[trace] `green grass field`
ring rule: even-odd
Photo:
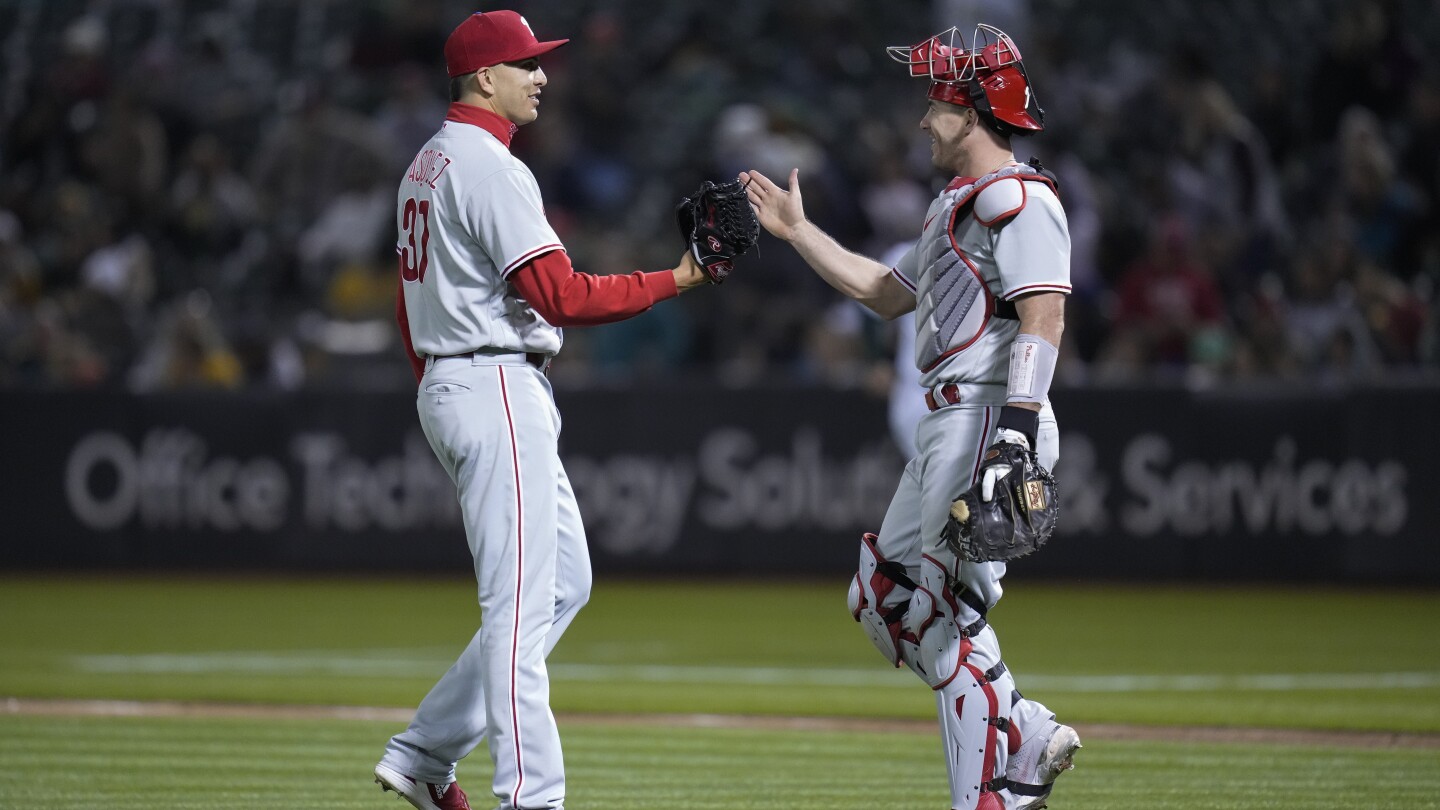
[[[382,744],[404,721],[235,717],[98,717],[5,711],[3,697],[412,708],[476,630],[473,584],[462,580],[296,579],[0,576],[0,808],[334,808],[403,806],[368,783]],[[1088,738],[1076,771],[1063,777],[1053,808],[1323,808],[1440,806],[1440,644],[1440,593],[1237,588],[1062,587],[1016,581],[992,616],[1020,688],[1076,726],[1112,724],[1405,732],[1430,736],[1388,748],[1368,742],[1201,744],[1160,733],[1132,740],[1113,733]],[[911,723],[884,730],[829,731],[611,721],[617,712],[922,719],[932,716],[932,696],[910,674],[887,669],[844,610],[844,583],[602,581],[552,658],[553,704],[562,718],[572,810],[642,808],[945,808],[938,741]],[[478,808],[487,806],[489,767],[483,751],[461,763],[460,775]]]
[[[37,718],[0,716],[0,806],[8,808],[139,810],[162,807],[243,810],[254,808],[409,808],[369,783],[369,769],[392,726],[370,722]],[[578,726],[564,729],[570,790],[567,806],[585,810],[734,810],[742,808],[801,810],[868,810],[872,808],[945,808],[946,798],[937,744],[927,735],[892,733],[830,735],[777,730]],[[1335,810],[1378,807],[1435,808],[1440,782],[1435,751],[1350,749],[1306,746],[1216,746],[1108,741],[1086,744],[1080,769],[1063,777],[1051,807],[1066,810],[1256,808]],[[463,762],[460,775],[478,810],[492,806],[484,802],[489,770],[483,754]],[[1383,773],[1383,797],[1377,796],[1377,781]]]

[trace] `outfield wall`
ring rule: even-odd
[[[4,568],[172,568],[427,571],[461,569],[470,565],[451,486],[420,435],[411,396],[337,393],[132,396],[106,393],[0,393],[0,456],[4,461],[0,564]],[[1012,565],[1011,577],[1440,583],[1440,476],[1435,469],[1440,388],[1351,391],[1295,390],[1221,394],[1148,390],[1064,390],[1054,396],[1064,437],[1057,472],[1062,494],[1061,534],[1043,552]],[[903,464],[887,436],[884,402],[861,393],[794,389],[732,391],[689,389],[561,393],[563,454],[587,521],[595,567],[600,572],[843,573],[853,565],[857,537],[878,525]]]

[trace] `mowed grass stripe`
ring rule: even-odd
[[[361,657],[346,653],[268,651],[75,656],[70,662],[77,671],[101,674],[259,674],[281,677],[323,673],[339,677],[373,677],[412,674],[419,668],[443,669],[453,660],[427,651],[385,650]],[[1141,675],[1137,674],[1091,675],[1026,674],[1027,688],[1059,692],[1103,692],[1288,691],[1358,689],[1379,690],[1440,688],[1440,671],[1426,672],[1389,672]],[[864,669],[697,666],[654,664],[623,665],[558,663],[548,667],[552,680],[585,682],[722,683],[764,685],[914,688],[915,681],[909,672],[876,666]]]
[[[370,784],[370,769],[385,738],[401,725],[357,720],[257,721],[193,718],[108,718],[0,716],[0,806],[41,810],[97,806],[113,810],[164,807],[210,810],[269,807],[291,810],[404,807]],[[869,810],[874,807],[937,808],[947,806],[938,743],[933,734],[877,732],[843,734],[771,730],[584,725],[564,728],[571,806],[588,810],[740,810],[783,807],[787,810]],[[1053,805],[1064,810],[1204,810],[1242,807],[1293,810],[1346,810],[1383,805],[1425,809],[1440,807],[1440,752],[1432,750],[1194,744],[1093,740],[1080,752],[1077,770],[1062,777]],[[479,807],[486,807],[490,770],[482,749],[460,765],[460,777]]]
[[[73,807],[137,808],[171,807],[230,808],[331,806],[297,795],[309,784],[341,785],[355,780],[358,766],[353,761],[377,756],[384,739],[357,735],[355,724],[246,721],[110,718],[96,724],[91,718],[0,718],[0,757],[7,765],[0,773],[0,807],[68,808]],[[286,784],[298,794],[289,797],[275,788]],[[38,729],[23,721],[40,720]]]
[[[1100,586],[1087,588],[1015,580],[991,616],[1018,687],[1072,723],[1182,724],[1440,732],[1440,647],[1424,629],[1440,625],[1440,593],[1391,589]],[[473,582],[465,578],[423,580],[0,576],[0,696],[414,707],[474,634],[480,619]],[[934,712],[932,695],[907,672],[887,668],[844,608],[845,577],[832,582],[598,581],[592,599],[554,652],[553,707],[561,712],[768,714],[927,718]],[[1363,653],[1344,655],[1344,639],[1365,638]],[[76,660],[105,663],[100,668],[78,669]],[[175,671],[176,660],[197,671]],[[274,661],[254,660],[261,650]]]
[[[1275,746],[1259,750],[1243,745],[1126,743],[1109,741],[1087,745],[1081,752],[1075,776],[1085,776],[1083,801],[1074,804],[1073,784],[1066,775],[1064,808],[1169,808],[1173,810],[1233,810],[1237,808],[1274,808],[1278,810],[1339,810],[1356,807],[1438,808],[1440,799],[1440,751],[1425,750],[1315,748],[1299,746]],[[1377,774],[1383,774],[1382,785],[1376,784]]]
[[[226,733],[228,725],[243,728],[247,744],[265,746],[268,752],[300,774],[327,760],[325,746],[346,739],[345,729],[317,725],[316,731],[303,741],[296,738],[293,732],[280,727],[216,720],[166,724],[158,726],[142,723],[97,724],[81,718],[61,718],[48,722],[55,735],[42,756],[59,759],[77,766],[108,764],[124,769],[144,765],[157,759],[171,762],[177,771],[203,770],[225,762],[233,756],[236,746]],[[0,750],[6,750],[6,763],[22,764],[35,753],[22,749],[11,750],[10,741],[0,741]]]

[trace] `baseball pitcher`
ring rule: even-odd
[[[460,657],[422,701],[408,729],[392,738],[375,770],[376,782],[423,810],[462,810],[470,806],[455,780],[455,765],[485,739],[494,765],[493,791],[502,810],[564,808],[565,783],[559,735],[548,702],[547,655],[590,595],[591,573],[584,531],[570,482],[556,452],[561,423],[546,374],[552,358],[561,350],[564,328],[624,320],[701,283],[722,281],[759,231],[742,191],[731,206],[710,187],[683,203],[682,230],[688,221],[687,248],[674,270],[605,277],[578,273],[546,217],[536,179],[509,148],[518,128],[536,120],[548,79],[538,59],[569,40],[539,41],[524,18],[511,10],[469,15],[450,35],[444,48],[453,102],[439,131],[421,148],[399,185],[397,204],[399,275],[398,320],[418,382],[417,408],[424,435],[456,486],[477,583],[483,623]]]
[[[999,29],[979,24],[968,45],[956,27],[913,46],[890,48],[892,57],[929,82],[928,105],[919,127],[931,137],[933,163],[956,176],[931,204],[916,244],[891,267],[848,251],[805,218],[797,170],[784,188],[754,170],[739,174],[764,229],[789,243],[833,287],[889,319],[915,312],[914,357],[928,411],[915,428],[918,454],[906,467],[878,533],[862,538],[859,571],[850,590],[851,612],[889,663],[910,667],[935,692],[953,810],[997,810],[1044,807],[1057,775],[1070,767],[1080,741],[1073,728],[1059,724],[1044,706],[1021,697],[986,616],[1000,598],[1007,559],[1032,551],[1050,535],[1056,512],[1050,469],[1058,456],[1058,432],[1047,394],[1055,371],[1069,281],[1069,236],[1055,178],[1035,161],[1015,161],[1011,139],[1043,130],[1043,116],[1015,43]]]

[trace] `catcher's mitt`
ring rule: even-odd
[[[676,208],[676,218],[682,237],[710,283],[721,284],[732,271],[734,258],[747,252],[758,240],[759,224],[742,185],[736,180],[720,184],[706,180],[696,193],[683,199]]]
[[[1049,539],[1057,523],[1059,506],[1055,480],[1051,473],[1039,465],[1033,452],[1018,444],[998,443],[988,449],[982,469],[996,465],[1008,465],[1010,469],[995,481],[992,499],[987,502],[982,499],[982,484],[978,482],[953,503],[942,537],[947,546],[962,559],[973,562],[1006,561],[1032,553]]]

